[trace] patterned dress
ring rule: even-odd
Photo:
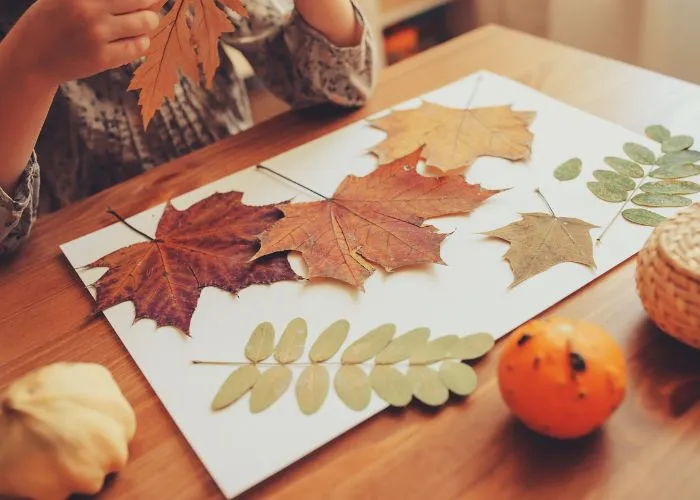
[[[0,257],[16,250],[28,236],[38,214],[53,211],[132,177],[144,171],[251,127],[252,119],[245,83],[239,79],[230,61],[220,47],[222,64],[217,73],[212,90],[205,90],[184,79],[176,89],[175,99],[164,104],[147,129],[143,129],[136,93],[125,90],[138,63],[61,85],[52,105],[34,151],[13,194],[0,191]],[[374,44],[359,8],[355,5],[356,18],[364,27],[361,43],[352,47],[337,47],[306,23],[296,11],[287,9],[274,0],[251,0],[246,2],[250,17],[242,18],[227,10],[236,32],[224,35],[221,41],[241,51],[269,91],[296,108],[327,102],[349,107],[362,106],[374,85]],[[0,40],[32,1],[24,0],[7,0],[0,5]]]

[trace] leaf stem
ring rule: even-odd
[[[120,215],[115,211],[108,207],[107,213],[113,216],[122,223],[130,229],[140,235],[152,242],[157,241],[152,237],[136,228],[128,222]]]
[[[296,185],[326,200],[330,200],[330,198],[302,184],[274,170],[259,163],[256,168],[260,169],[265,170]]]
[[[625,201],[621,207],[617,212],[612,219],[606,226],[596,240],[596,245],[600,244],[603,238],[627,206],[631,200],[635,195],[639,189],[642,184],[648,179],[649,175],[654,167],[654,165],[650,165],[644,176],[635,186],[635,187]]]
[[[539,187],[538,186],[535,190],[535,191],[545,203],[549,211],[553,217],[557,217],[551,205],[547,199],[541,191]]]

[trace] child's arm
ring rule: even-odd
[[[352,0],[295,0],[295,8],[289,17],[271,0],[259,0],[245,3],[250,15],[249,19],[238,20],[239,30],[229,35],[223,35],[222,40],[240,50],[249,60],[257,75],[271,92],[295,107],[304,107],[325,102],[331,102],[344,106],[362,106],[373,90],[375,82],[374,64],[376,47],[359,9]]]

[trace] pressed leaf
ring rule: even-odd
[[[271,355],[274,349],[275,333],[273,325],[267,321],[257,326],[254,330],[245,348],[245,357],[255,364],[263,361]]]
[[[307,324],[305,320],[301,318],[295,318],[289,323],[281,337],[274,353],[275,359],[281,364],[286,364],[295,362],[300,358],[304,351],[307,335]]]
[[[256,384],[261,374],[255,365],[246,364],[239,367],[226,379],[216,395],[212,403],[212,410],[217,411],[225,408],[236,402],[250,390]]]
[[[700,166],[691,164],[678,164],[676,165],[666,166],[655,169],[650,174],[651,177],[661,179],[675,179],[691,177],[700,174]]]
[[[339,351],[346,339],[348,334],[350,325],[347,320],[339,320],[330,325],[317,339],[312,346],[309,353],[309,359],[315,363],[321,363],[326,361],[333,357]]]
[[[554,171],[554,177],[561,181],[568,181],[577,178],[580,174],[582,170],[582,161],[578,158],[572,158],[557,167]]]
[[[501,239],[509,243],[510,247],[504,257],[509,263],[515,279],[510,286],[511,288],[534,276],[547,270],[560,263],[571,262],[582,264],[592,269],[596,266],[593,256],[593,248],[590,232],[595,226],[579,219],[559,217],[543,213],[526,213],[521,215],[522,219],[501,228],[484,233],[488,236]]]
[[[277,365],[270,368],[263,372],[256,383],[252,388],[250,400],[250,411],[253,413],[259,413],[272,406],[286,391],[289,387],[291,383],[293,375],[289,367],[281,365]]]
[[[632,160],[637,163],[645,165],[650,165],[654,164],[656,160],[656,156],[651,150],[644,146],[636,143],[629,142],[623,145],[623,149],[626,155]]]
[[[661,125],[651,125],[645,129],[645,134],[651,139],[657,142],[661,143],[670,137],[670,133],[668,129]]]
[[[337,372],[334,381],[334,385],[336,392],[341,400],[351,409],[358,411],[365,409],[369,404],[371,396],[371,387],[370,380],[366,373],[359,366],[353,365],[343,365]]]
[[[663,216],[646,209],[633,208],[631,209],[627,209],[622,212],[622,216],[628,221],[635,224],[653,227],[668,219]]]
[[[533,135],[528,128],[535,115],[533,112],[523,112],[513,111],[510,106],[500,106],[464,109],[456,109],[424,101],[418,108],[405,110],[396,110],[382,117],[370,121],[372,126],[387,132],[387,138],[371,149],[381,162],[392,161],[408,154],[424,144],[423,157],[428,164],[444,171],[470,166],[480,156],[502,157],[513,161],[524,160],[530,158]]]
[[[427,343],[430,333],[429,328],[416,328],[396,338],[379,353],[375,359],[375,363],[380,364],[394,364],[406,360],[418,349]]]
[[[646,183],[640,186],[640,188],[643,192],[651,194],[656,194],[681,195],[692,194],[700,192],[700,184],[690,181],[685,181],[669,180],[671,181],[655,182]]]
[[[686,150],[677,152],[665,154],[658,159],[657,165],[661,167],[665,167],[689,164],[700,161],[700,152],[693,150]]]
[[[635,181],[631,178],[620,174],[618,172],[606,170],[596,170],[592,173],[596,179],[602,183],[608,185],[627,191],[634,189],[636,185]]]
[[[495,344],[493,336],[488,333],[476,333],[461,337],[451,349],[449,357],[454,359],[465,360],[471,360],[479,358],[485,355],[492,349]]]
[[[383,164],[364,177],[347,176],[336,190],[332,198],[318,202],[284,204],[279,207],[286,216],[260,236],[261,246],[257,256],[273,255],[286,250],[299,251],[308,268],[310,280],[325,278],[338,280],[360,289],[368,277],[372,275],[376,264],[389,272],[408,266],[442,263],[440,247],[447,235],[424,223],[427,219],[441,216],[470,213],[488,199],[501,191],[484,189],[480,186],[466,183],[462,176],[425,177],[416,171],[422,150],[418,149],[407,156],[387,164]]]
[[[692,137],[685,135],[679,136],[673,136],[663,141],[662,148],[663,153],[673,153],[678,152],[689,149],[693,145],[694,141]]]
[[[625,159],[614,157],[606,157],[604,160],[607,165],[620,174],[627,177],[638,178],[642,178],[644,175],[644,170],[640,165],[632,161]]]
[[[316,413],[320,408],[326,399],[330,388],[330,377],[327,368],[322,365],[313,364],[306,367],[302,372],[297,381],[296,388],[296,395],[298,404],[301,411],[305,414],[310,415]]]
[[[385,365],[377,365],[372,370],[370,376],[372,387],[379,397],[392,406],[397,407],[403,407],[409,404],[412,398],[412,390],[411,385],[407,377],[393,366]]]
[[[441,364],[439,371],[440,378],[445,386],[452,392],[461,396],[466,396],[472,393],[477,388],[477,376],[473,368],[466,364],[454,361],[446,361]]]
[[[631,201],[636,205],[650,207],[682,207],[690,205],[693,201],[691,199],[677,195],[655,194],[645,194],[639,194],[633,197]]]
[[[391,341],[397,328],[392,324],[385,324],[371,331],[354,342],[346,348],[341,357],[342,364],[356,364],[363,363],[374,357],[386,347]]]
[[[416,350],[410,358],[409,363],[412,365],[427,365],[447,358],[449,355],[454,345],[458,342],[459,338],[457,335],[449,335],[440,337],[425,344]]]
[[[624,202],[627,198],[627,191],[624,190],[615,185],[601,182],[588,182],[587,187],[595,196],[604,201],[613,203]]]
[[[438,373],[432,369],[426,366],[410,366],[406,376],[409,379],[412,392],[415,397],[426,405],[433,406],[439,406],[445,403],[449,397],[449,392]]]

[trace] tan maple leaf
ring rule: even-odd
[[[596,265],[593,256],[593,245],[589,230],[599,227],[575,218],[565,218],[543,213],[521,213],[521,219],[504,227],[485,233],[485,235],[507,241],[511,246],[504,256],[509,263],[515,278],[510,287],[514,287],[528,279],[549,269],[558,264],[567,262],[578,263],[595,269]]]
[[[426,177],[415,171],[423,150],[419,148],[408,155],[381,166],[365,177],[347,176],[331,198],[324,201],[282,205],[284,217],[261,236],[261,247],[256,257],[287,250],[300,251],[308,266],[310,278],[332,278],[360,288],[374,270],[373,262],[390,271],[406,266],[430,263],[442,263],[439,246],[447,235],[438,233],[436,227],[423,225],[426,219],[447,215],[471,212],[487,199],[500,191],[484,189],[477,185],[468,184],[461,177]]]
[[[501,157],[513,161],[530,159],[533,134],[528,128],[535,116],[535,112],[517,112],[512,110],[510,106],[500,106],[465,109],[456,109],[424,101],[418,108],[405,110],[396,110],[387,115],[370,121],[371,125],[386,132],[389,136],[370,150],[383,162],[393,160],[411,152],[421,145],[425,145],[423,156],[427,163],[444,171],[471,166],[478,157],[485,156]]]

